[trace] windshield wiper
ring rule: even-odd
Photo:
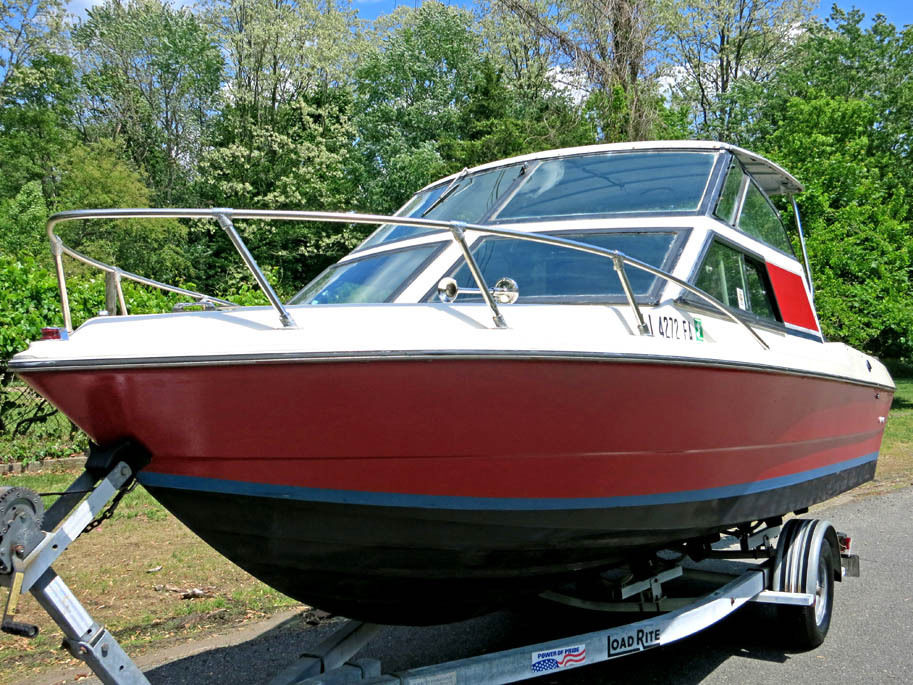
[[[438,198],[432,202],[430,206],[421,214],[421,218],[425,217],[434,209],[438,206],[454,192],[457,190],[462,180],[469,172],[468,168],[464,168],[451,182]]]

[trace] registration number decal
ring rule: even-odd
[[[702,322],[696,318],[692,321],[682,317],[647,314],[647,321],[652,335],[669,339],[702,342],[704,337]]]

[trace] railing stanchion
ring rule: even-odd
[[[118,302],[121,314],[125,316],[128,315],[128,312],[122,287],[121,270],[116,268],[114,279]]]
[[[73,331],[65,274],[62,259],[63,253],[63,244],[61,239],[54,234],[51,240],[51,249],[54,259],[59,290],[61,298],[61,308],[64,321],[64,326],[68,333]]]
[[[508,326],[500,312],[498,307],[471,252],[465,239],[465,224],[458,222],[452,222],[449,227],[454,239],[457,243],[462,251],[467,264],[477,284],[482,296],[488,305],[492,312],[494,324],[498,328],[507,328]]]
[[[650,335],[650,330],[647,325],[636,301],[628,278],[625,270],[624,259],[620,254],[615,254],[612,258],[614,268],[618,275],[627,300],[635,315],[637,322],[637,329],[641,335]]]
[[[289,328],[297,327],[295,322],[287,311],[263,273],[254,258],[237,232],[231,220],[227,214],[229,210],[214,210],[215,217],[220,225],[227,234],[249,269],[266,295],[274,309],[278,312],[282,325]]]

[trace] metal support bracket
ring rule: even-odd
[[[681,566],[675,566],[644,580],[624,585],[620,590],[621,599],[626,599],[636,594],[647,592],[651,595],[651,601],[657,601],[662,598],[662,583],[670,581],[683,575],[683,570]]]
[[[478,287],[479,292],[492,312],[492,317],[496,328],[502,329],[508,327],[489,288],[479,267],[469,248],[465,238],[465,224],[454,222],[449,226],[452,236],[462,252],[467,265]]]
[[[374,624],[355,621],[349,621],[319,644],[313,652],[304,654],[299,661],[282,671],[269,681],[269,685],[314,685],[318,683],[339,683],[359,681],[381,675],[380,662],[374,659],[348,660],[354,655],[381,630],[382,626]]]
[[[283,327],[296,328],[296,323],[286,309],[235,228],[231,219],[232,210],[228,209],[213,210],[216,220],[226,233],[273,307],[279,315]]]
[[[140,670],[130,659],[107,629],[95,622],[64,582],[51,567],[56,560],[96,517],[115,494],[130,481],[133,471],[127,463],[120,461],[113,466],[84,501],[75,506],[78,491],[99,480],[97,476],[86,472],[75,480],[58,502],[62,502],[61,507],[52,506],[45,526],[54,532],[45,531],[43,540],[21,561],[17,561],[12,574],[0,575],[0,584],[9,587],[8,609],[15,610],[19,595],[28,590],[65,634],[64,644],[74,656],[86,662],[105,685],[148,685],[148,681]],[[6,631],[33,638],[38,628],[5,620]]]
[[[619,278],[627,300],[635,315],[637,323],[637,329],[640,335],[648,336],[651,335],[650,329],[647,325],[633,294],[633,290],[631,286],[625,270],[624,260],[620,254],[616,254],[612,259],[614,268]]]
[[[746,545],[746,550],[754,550],[763,547],[769,550],[773,549],[774,545],[772,541],[776,539],[779,535],[781,530],[781,526],[770,526],[752,535],[747,536]]]

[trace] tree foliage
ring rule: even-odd
[[[64,3],[60,0],[1,0],[0,5],[0,97],[4,92],[11,79],[18,77],[22,80],[22,71],[28,69],[31,59],[37,54],[59,48],[64,18]]]
[[[729,95],[738,82],[761,83],[769,81],[776,71],[795,50],[801,50],[803,25],[810,19],[817,2],[813,0],[663,0],[664,27],[668,37],[664,44],[664,50],[678,70],[673,87],[678,100],[688,104],[692,110],[697,130],[707,136],[729,138],[732,113]]]
[[[0,197],[8,198],[18,193],[23,186],[32,181],[39,181],[47,194],[53,194],[56,179],[55,164],[57,159],[79,141],[74,127],[79,89],[74,66],[70,57],[42,52],[33,56],[27,65],[21,66],[10,78],[0,95],[0,154],[3,172],[0,176]]]
[[[563,0],[559,2],[543,2],[539,0],[497,0],[501,5],[512,13],[537,36],[550,44],[555,52],[565,58],[553,68],[569,78],[575,88],[597,90],[607,102],[604,107],[616,113],[616,130],[605,140],[637,140],[651,137],[657,120],[655,71],[651,67],[651,57],[657,43],[660,17],[656,0],[604,0],[595,3],[588,0]]]
[[[88,18],[74,30],[74,39],[84,62],[83,83],[88,100],[86,111],[88,122],[101,128],[101,134],[123,140],[136,165],[148,174],[158,203],[169,204],[182,196],[181,192],[192,172],[192,162],[199,157],[201,136],[221,83],[222,59],[219,48],[198,17],[186,10],[176,9],[161,0],[107,0],[102,4],[87,10]]]
[[[543,149],[646,138],[712,137],[744,145],[779,162],[807,185],[800,197],[824,333],[881,355],[913,358],[913,200],[913,163],[910,146],[913,111],[913,29],[898,30],[881,16],[867,23],[860,12],[835,9],[827,22],[814,19],[810,0],[481,0],[470,9],[428,0],[365,23],[348,0],[207,0],[192,9],[166,0],[104,0],[68,30],[59,0],[0,0],[0,287],[26,304],[2,300],[12,314],[0,324],[18,331],[9,351],[56,315],[43,298],[55,299],[43,226],[50,212],[77,207],[187,205],[392,212],[420,187],[448,173],[496,159]],[[252,301],[251,278],[223,233],[210,222],[93,222],[66,224],[60,230],[70,245],[128,270]],[[239,222],[245,239],[282,294],[289,294],[360,241],[369,228],[336,224]],[[102,305],[100,280],[73,266],[71,299],[86,317]],[[170,307],[169,298],[130,287],[131,308]]]

